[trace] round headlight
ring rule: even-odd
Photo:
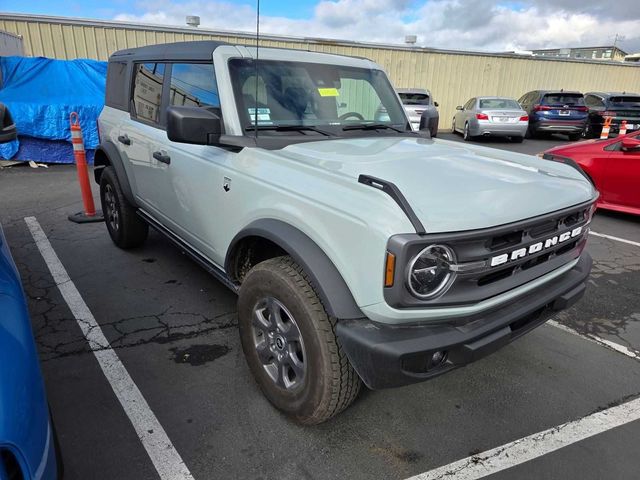
[[[412,294],[421,299],[430,299],[442,293],[450,285],[453,274],[449,267],[455,260],[453,251],[449,247],[442,245],[430,245],[424,249],[414,257],[410,263],[408,271],[408,287]]]

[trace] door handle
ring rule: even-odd
[[[123,144],[126,145],[131,145],[131,141],[128,135],[125,134],[123,135],[118,136],[118,141]]]
[[[170,164],[171,160],[169,155],[166,155],[159,151],[155,151],[157,152],[153,152],[153,158],[159,161],[160,162],[167,164],[167,165]]]

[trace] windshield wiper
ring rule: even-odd
[[[255,131],[256,129],[260,131],[264,130],[279,131],[311,131],[319,133],[326,136],[333,136],[333,134],[324,130],[318,128],[314,126],[306,125],[259,125],[257,126],[253,125],[245,127],[245,131]]]
[[[370,124],[361,124],[347,125],[341,128],[343,131],[354,130],[368,130],[387,129],[392,130],[399,133],[407,133],[407,130],[402,130],[387,124],[377,123],[372,123]]]

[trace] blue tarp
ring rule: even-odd
[[[35,161],[39,163],[73,163],[74,159],[73,147],[71,143],[63,140],[47,140],[30,137],[19,136],[19,147],[16,152],[10,158],[15,161]],[[93,161],[95,150],[87,149],[86,154],[87,161],[90,165]],[[0,145],[0,158],[2,155],[2,145]]]
[[[84,59],[67,61],[44,58],[8,57],[0,57],[0,69],[2,73],[2,84],[0,88],[0,102],[5,103],[9,109],[15,122],[19,134],[37,139],[58,140],[70,141],[69,114],[74,111],[79,113],[86,150],[94,149],[98,146],[97,119],[103,107],[105,90],[107,62]],[[15,153],[16,146],[7,146],[0,150],[0,158],[6,153]],[[30,158],[34,160],[47,162],[47,158]],[[67,161],[73,163],[73,155]]]

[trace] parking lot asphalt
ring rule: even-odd
[[[153,479],[160,478],[47,268],[23,218],[35,216],[67,272],[110,343],[195,479],[332,479],[407,478],[640,397],[640,361],[585,338],[589,335],[625,346],[631,352],[640,352],[640,247],[592,235],[587,248],[596,261],[584,300],[554,319],[568,331],[548,323],[487,358],[426,383],[384,391],[364,391],[350,409],[323,425],[300,428],[274,410],[260,394],[246,367],[237,335],[235,296],[154,231],[143,249],[121,251],[112,244],[103,224],[76,225],[67,220],[67,215],[82,209],[73,166],[53,166],[48,169],[11,168],[0,171],[0,218],[24,283],[48,393],[66,467],[66,479]],[[634,421],[495,474],[488,478],[633,479],[640,470],[636,439],[640,437],[640,422]],[[640,220],[636,217],[598,212],[591,226],[594,232],[640,243]],[[536,153],[566,140],[528,140],[522,144],[482,141],[485,146]],[[460,140],[444,133],[442,139]]]

